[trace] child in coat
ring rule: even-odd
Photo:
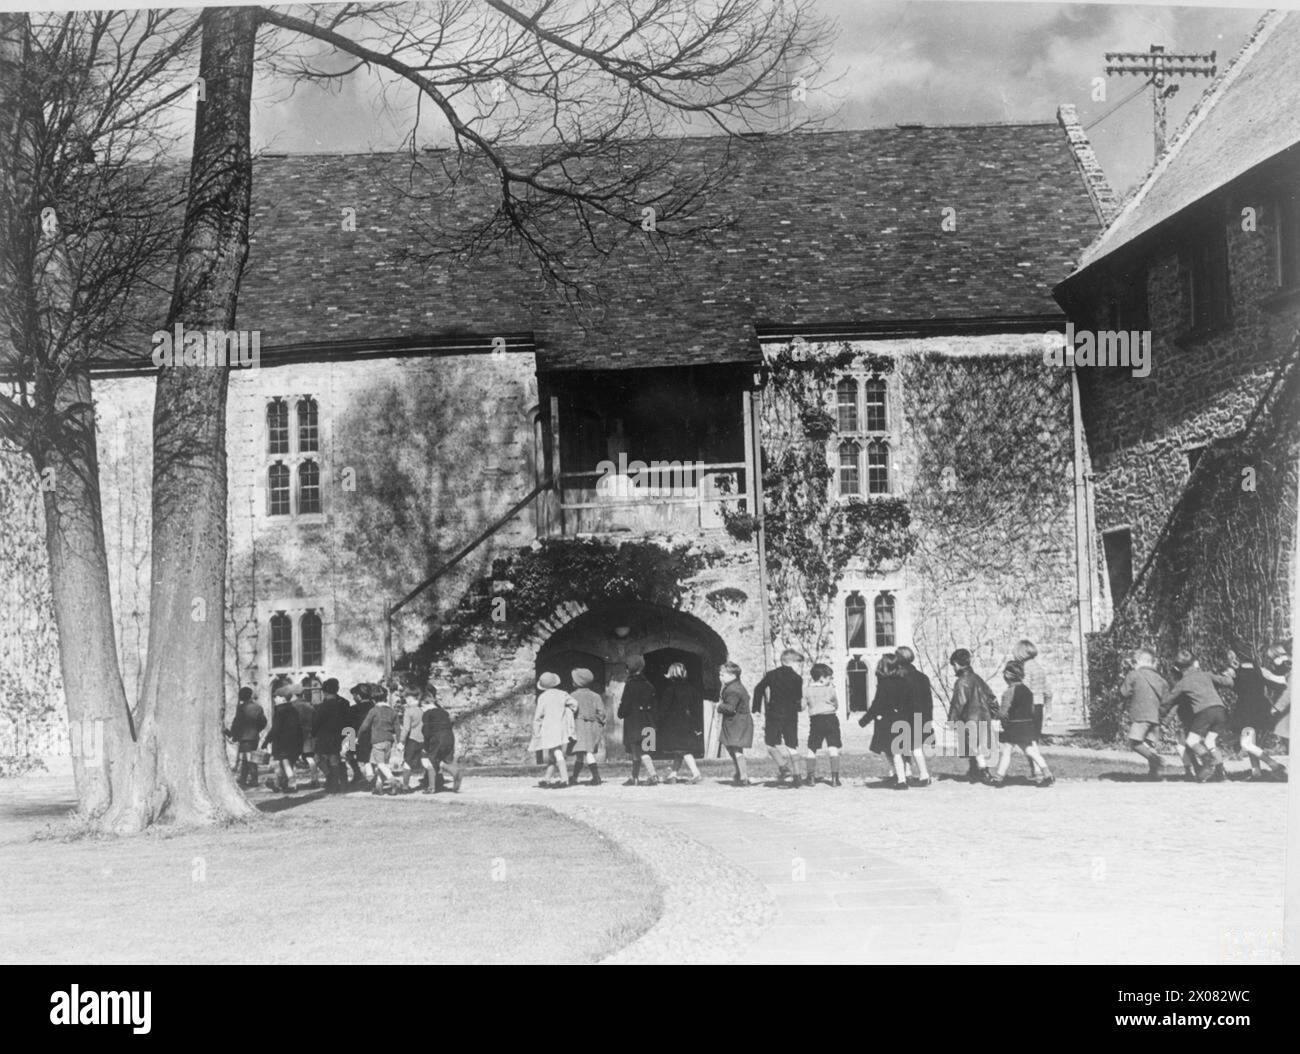
[[[750,786],[744,750],[753,746],[754,724],[750,708],[750,695],[740,680],[742,669],[737,663],[729,661],[720,666],[719,675],[722,687],[716,709],[722,720],[720,741],[732,760],[734,768],[734,785],[739,786]]]
[[[603,782],[599,774],[598,764],[604,758],[604,728],[606,720],[606,711],[602,697],[591,688],[595,678],[591,670],[578,668],[571,671],[570,676],[574,689],[570,694],[576,705],[573,748],[574,764],[568,779],[569,785],[575,785],[585,762],[591,773],[590,785],[599,785]]]
[[[1120,694],[1127,702],[1127,713],[1129,724],[1128,741],[1131,748],[1148,762],[1148,779],[1160,780],[1163,763],[1157,752],[1160,726],[1160,703],[1169,691],[1169,685],[1156,669],[1156,657],[1149,648],[1138,648],[1132,654],[1133,669],[1127,674],[1120,688]]]
[[[1255,661],[1247,650],[1241,649],[1242,660],[1234,650],[1229,652],[1230,673],[1237,699],[1231,715],[1233,727],[1237,730],[1240,751],[1248,756],[1250,767],[1249,778],[1257,780],[1262,778],[1261,764],[1267,766],[1271,777],[1276,780],[1286,780],[1286,769],[1259,745],[1265,733],[1272,731],[1276,721],[1268,691],[1268,682],[1259,663]]]
[[[1007,685],[1000,704],[1000,725],[1001,753],[996,773],[990,778],[991,785],[999,788],[1004,787],[1014,748],[1019,746],[1031,763],[1031,774],[1037,787],[1049,787],[1055,782],[1048,766],[1039,749],[1037,723],[1033,693],[1023,681],[1025,668],[1021,662],[1013,660],[1006,665],[1003,675]]]
[[[1231,676],[1203,672],[1190,651],[1183,649],[1178,652],[1173,664],[1181,676],[1161,703],[1161,716],[1176,705],[1187,705],[1191,711],[1184,724],[1187,729],[1185,749],[1193,755],[1192,765],[1198,782],[1224,779],[1223,758],[1217,747],[1218,737],[1228,729],[1227,709],[1216,687],[1232,687]]]

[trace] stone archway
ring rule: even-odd
[[[605,682],[604,694],[609,715],[605,728],[607,747],[612,755],[622,754],[622,723],[617,718],[617,709],[626,677],[626,659],[631,655],[678,655],[698,682],[706,701],[716,699],[719,691],[718,668],[728,657],[727,646],[717,632],[697,617],[668,607],[637,601],[613,602],[579,612],[540,644],[535,662],[539,673],[563,665],[571,656],[600,661],[601,670],[594,670]]]

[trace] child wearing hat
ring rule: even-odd
[[[1011,660],[1004,669],[1003,674],[1007,686],[1003,694],[999,711],[1001,750],[997,770],[990,780],[991,785],[999,788],[1004,787],[1014,748],[1019,747],[1030,761],[1035,784],[1039,787],[1049,787],[1055,782],[1048,766],[1039,749],[1034,694],[1024,682],[1024,664],[1018,660]]]
[[[318,762],[325,774],[325,790],[331,794],[343,791],[345,778],[342,762],[343,736],[349,708],[348,701],[339,695],[339,681],[335,678],[327,678],[322,685],[323,699],[316,708],[313,720],[313,732]]]
[[[595,678],[591,670],[577,667],[569,674],[575,689],[570,693],[576,705],[574,741],[573,745],[574,767],[568,778],[569,785],[575,785],[584,763],[591,769],[590,785],[599,785],[603,782],[599,776],[598,763],[604,759],[604,728],[607,715],[602,697],[591,688]]]
[[[531,749],[541,752],[547,766],[540,785],[549,788],[567,787],[569,782],[565,757],[572,715],[576,708],[576,701],[560,688],[561,681],[558,675],[549,671],[542,674],[536,684],[539,691],[534,716],[534,731]]]

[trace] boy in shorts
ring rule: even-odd
[[[783,783],[793,770],[793,786],[797,789],[801,783],[799,769],[803,761],[797,750],[798,715],[802,706],[803,682],[799,669],[805,660],[801,653],[793,649],[786,649],[781,656],[782,665],[764,675],[755,688],[753,698],[753,713],[761,712],[765,701],[767,705],[765,720],[765,742],[771,755],[778,765],[778,782]]]
[[[1129,723],[1128,740],[1130,747],[1148,762],[1148,779],[1160,780],[1163,763],[1157,751],[1160,725],[1160,704],[1169,692],[1169,685],[1156,669],[1156,657],[1150,649],[1142,647],[1135,650],[1132,655],[1133,668],[1126,676],[1120,688],[1120,694],[1127,702],[1127,714]]]
[[[1161,716],[1174,706],[1186,702],[1190,707],[1190,719],[1187,724],[1186,748],[1194,755],[1197,781],[1224,780],[1223,759],[1217,748],[1218,737],[1228,729],[1228,717],[1226,707],[1215,686],[1232,687],[1232,678],[1227,675],[1208,673],[1200,669],[1190,651],[1184,649],[1179,651],[1174,661],[1174,668],[1180,672],[1180,678],[1163,699],[1160,710]]]
[[[378,796],[385,793],[394,794],[398,792],[397,782],[389,765],[390,755],[399,730],[399,721],[395,710],[385,698],[377,701],[375,705],[366,715],[358,731],[358,739],[368,733],[371,745],[369,761],[375,772],[372,793]]]
[[[831,679],[833,674],[830,666],[817,662],[810,669],[811,684],[804,692],[804,701],[810,718],[806,765],[806,778],[809,786],[816,786],[816,765],[817,753],[824,745],[828,752],[832,787],[841,787],[839,754],[842,746],[840,723],[838,717],[838,701]]]

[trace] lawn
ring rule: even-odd
[[[153,833],[129,839],[14,838],[15,824],[6,824],[0,851],[0,963],[322,963],[383,962],[532,963],[593,962],[629,942],[652,925],[662,909],[658,890],[648,867],[602,836],[545,808],[459,801],[301,795],[291,799],[265,799],[262,808],[275,811],[263,822],[203,832]]]

